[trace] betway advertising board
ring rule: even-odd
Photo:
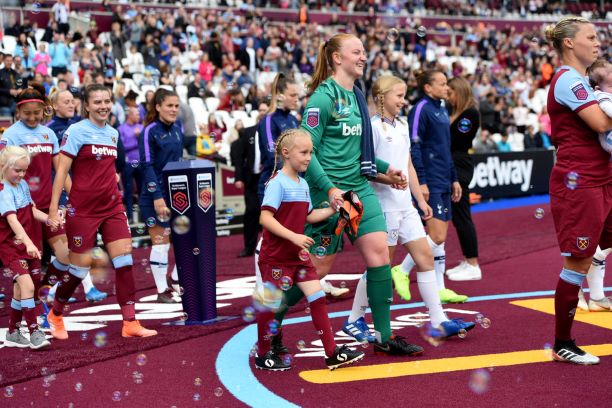
[[[549,178],[554,162],[554,152],[550,150],[533,150],[535,151],[513,152],[486,154],[475,154],[471,155],[474,162],[474,175],[469,187],[471,191],[479,194],[484,198],[497,198],[539,194],[547,194],[549,190]]]

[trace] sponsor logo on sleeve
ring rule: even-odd
[[[588,96],[588,92],[585,88],[584,84],[581,82],[576,82],[571,86],[571,90],[578,100],[586,100]]]
[[[310,108],[307,112],[306,123],[310,128],[314,128],[318,126],[319,124],[319,108]]]

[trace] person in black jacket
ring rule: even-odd
[[[476,280],[481,279],[482,275],[478,262],[478,247],[476,231],[471,216],[469,193],[469,185],[472,179],[475,165],[467,151],[472,148],[472,143],[480,126],[480,116],[469,82],[461,77],[454,77],[448,83],[450,89],[448,99],[452,112],[450,117],[451,151],[457,175],[463,194],[458,202],[452,202],[452,222],[456,229],[462,250],[465,259],[455,268],[447,270],[448,279],[455,281]]]
[[[260,209],[257,191],[261,170],[261,156],[259,152],[257,125],[240,129],[238,139],[231,144],[231,161],[235,168],[235,187],[244,192],[245,205],[244,222],[244,249],[239,253],[238,257],[246,257],[254,254],[258,236]],[[264,116],[268,109],[267,104],[261,103],[258,110],[259,114],[258,121]]]
[[[11,54],[5,53],[4,60],[4,67],[0,71],[0,116],[14,116],[16,108],[15,98],[19,92],[27,87],[27,83],[20,76],[12,67],[13,63],[13,57]]]

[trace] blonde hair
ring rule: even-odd
[[[372,95],[375,101],[378,114],[384,119],[385,115],[384,104],[384,98],[386,93],[390,92],[395,85],[400,84],[406,86],[406,85],[402,79],[393,75],[383,75],[376,79],[376,80],[372,86]],[[383,123],[383,129],[385,129],[385,124],[383,120]]]
[[[30,156],[27,150],[20,146],[11,145],[5,147],[0,153],[0,172],[1,170],[0,178],[4,180],[4,175],[6,171],[10,168],[14,167],[15,163],[20,160],[25,159],[29,166],[30,160]]]
[[[319,45],[318,53],[314,72],[312,76],[312,80],[308,83],[308,95],[311,95],[319,85],[329,77],[334,71],[333,61],[332,57],[333,53],[340,51],[343,41],[353,38],[358,38],[351,34],[342,33],[335,35],[327,41]]]
[[[476,106],[476,102],[473,96],[472,89],[468,81],[462,77],[454,77],[448,82],[448,86],[455,92],[455,104],[452,108],[452,114],[450,119],[451,123],[461,114],[468,109]]]
[[[271,102],[267,112],[268,114],[276,111],[279,100],[281,99],[280,96],[285,92],[289,85],[296,84],[295,80],[292,76],[288,76],[282,72],[277,74],[272,84],[271,95]]]
[[[563,39],[568,38],[573,39],[579,30],[579,24],[592,24],[589,20],[585,18],[576,16],[569,16],[563,18],[555,24],[552,24],[546,27],[544,33],[547,40],[552,43],[553,47],[561,57],[563,53]]]
[[[272,178],[275,174],[279,160],[282,156],[282,149],[285,148],[290,149],[293,145],[297,137],[302,136],[310,137],[309,133],[304,130],[300,128],[291,128],[293,129],[288,129],[282,132],[275,144],[275,161],[274,168],[272,172]]]

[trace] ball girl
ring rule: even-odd
[[[432,209],[424,199],[410,155],[410,141],[407,123],[397,116],[406,103],[405,96],[408,89],[403,80],[392,75],[385,75],[378,78],[373,85],[372,91],[378,113],[371,119],[376,157],[386,161],[392,166],[401,170],[408,175],[409,190],[396,189],[387,184],[376,182],[371,183],[380,200],[387,226],[387,241],[391,261],[398,244],[404,246],[409,252],[416,263],[418,288],[429,312],[432,327],[443,327],[445,336],[452,336],[458,334],[460,329],[469,330],[474,327],[474,323],[467,323],[459,319],[449,320],[443,310],[438,293],[432,251],[427,241],[425,231],[417,210],[412,204],[411,192],[422,213],[423,221],[432,218]],[[342,330],[361,342],[366,341],[374,342],[363,317],[368,306],[366,277],[365,273],[358,283],[351,313]],[[408,286],[408,276],[394,269],[392,275],[396,289],[403,299],[410,300],[410,292]],[[378,181],[384,181],[385,175],[378,175]]]
[[[0,169],[1,173],[0,188],[0,258],[5,267],[10,269],[14,282],[9,321],[9,327],[4,344],[8,347],[39,349],[51,345],[45,335],[38,327],[34,296],[35,288],[33,276],[40,274],[40,241],[34,241],[34,237],[39,234],[40,227],[39,222],[47,223],[47,215],[36,208],[32,199],[28,185],[24,178],[30,162],[30,156],[24,148],[17,146],[6,146],[0,154]],[[30,335],[29,341],[22,335],[19,328],[23,316],[25,318]]]
[[[259,268],[263,282],[286,290],[296,284],[308,299],[313,323],[322,340],[326,357],[325,362],[330,370],[363,359],[364,353],[349,348],[345,345],[337,347],[327,312],[325,297],[315,268],[309,258],[302,260],[299,254],[301,250],[306,250],[314,243],[313,239],[304,235],[304,226],[306,222],[313,223],[321,222],[335,214],[335,210],[330,208],[313,210],[309,195],[308,183],[298,174],[306,171],[311,159],[313,147],[309,134],[302,130],[292,129],[282,133],[277,142],[275,151],[276,159],[282,158],[283,168],[275,174],[266,187],[261,212],[261,223],[264,229],[263,238],[259,261]],[[275,324],[273,311],[266,310],[257,313],[258,343],[255,365],[258,369],[281,371],[291,368],[291,361],[284,360],[270,348],[271,325]]]
[[[69,278],[58,287],[52,309],[48,315],[52,336],[57,339],[68,339],[62,316],[64,305],[81,281],[89,272],[93,261],[91,251],[96,246],[96,235],[100,232],[116,273],[116,294],[123,318],[122,337],[146,337],[156,335],[156,331],[143,328],[135,318],[135,291],[132,267],[131,236],[120,193],[117,184],[118,178],[115,168],[117,153],[118,132],[107,123],[112,108],[112,93],[105,85],[94,84],[85,88],[83,107],[85,119],[69,127],[65,132],[59,156],[59,163],[54,183],[50,206],[50,224],[59,223],[58,209],[60,196],[67,177],[68,171],[72,171],[72,187],[69,195],[73,210],[66,220],[66,229],[70,254]]]

